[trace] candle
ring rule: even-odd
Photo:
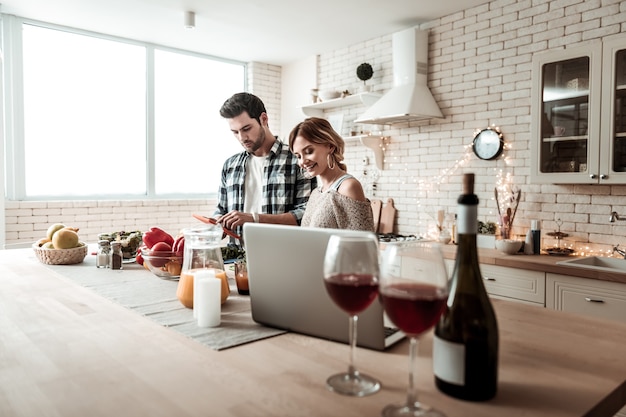
[[[198,326],[203,327],[214,327],[219,326],[220,322],[221,308],[221,280],[216,279],[214,271],[210,270],[200,271],[194,274],[194,284],[196,288],[193,296],[197,298],[194,302],[194,313],[197,309]]]
[[[198,280],[202,277],[210,277],[215,278],[215,269],[201,269],[195,271],[192,273],[193,277],[193,315],[194,319],[198,319],[198,309],[195,307],[198,305],[197,294],[198,294],[197,287]]]

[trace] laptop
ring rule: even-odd
[[[247,260],[252,318],[255,322],[268,326],[344,343],[349,343],[349,315],[335,305],[327,294],[323,280],[323,264],[327,243],[332,234],[372,234],[368,232],[254,223],[245,223],[243,229]],[[378,350],[384,350],[406,336],[391,324],[385,315],[381,303],[376,299],[366,310],[359,314],[357,332],[357,346]]]

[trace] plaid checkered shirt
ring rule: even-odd
[[[304,176],[297,163],[297,157],[291,153],[287,145],[276,139],[264,164],[264,173],[262,199],[262,213],[269,214],[280,214],[288,212],[292,213],[300,225],[309,196],[316,187],[316,178],[309,179]],[[223,165],[221,181],[218,193],[218,203],[213,216],[220,216],[234,210],[243,211],[244,206],[245,188],[244,182],[246,171],[247,161],[250,156],[248,152],[244,151],[227,159]],[[241,235],[242,231],[239,226],[235,232]]]

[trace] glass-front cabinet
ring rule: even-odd
[[[604,128],[606,139],[601,144],[601,153],[609,156],[607,161],[609,176],[607,183],[626,183],[626,61],[626,38],[622,35],[603,42],[603,81],[608,81],[603,85],[603,104],[601,122],[601,133]],[[605,102],[604,97],[608,98]]]
[[[531,177],[532,183],[626,183],[626,37],[622,35],[610,40],[592,42],[582,46],[537,54],[533,59]]]

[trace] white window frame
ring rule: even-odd
[[[157,49],[200,57],[243,66],[243,91],[247,91],[248,84],[247,75],[247,64],[243,62],[215,57],[203,54],[87,31],[33,20],[11,15],[1,14],[2,31],[3,85],[4,89],[3,106],[5,152],[4,157],[5,169],[6,199],[15,201],[70,200],[116,200],[190,198],[216,198],[217,192],[190,194],[155,194],[155,145],[154,82],[154,53]],[[146,194],[136,195],[103,195],[67,196],[61,195],[50,197],[27,196],[25,188],[24,108],[23,95],[24,91],[23,80],[23,65],[21,28],[24,23],[58,30],[146,47],[146,89],[147,93],[146,104],[146,182]],[[224,137],[232,140],[228,127],[224,123]],[[99,175],[95,171],[89,175]],[[233,153],[224,156],[224,160]]]

